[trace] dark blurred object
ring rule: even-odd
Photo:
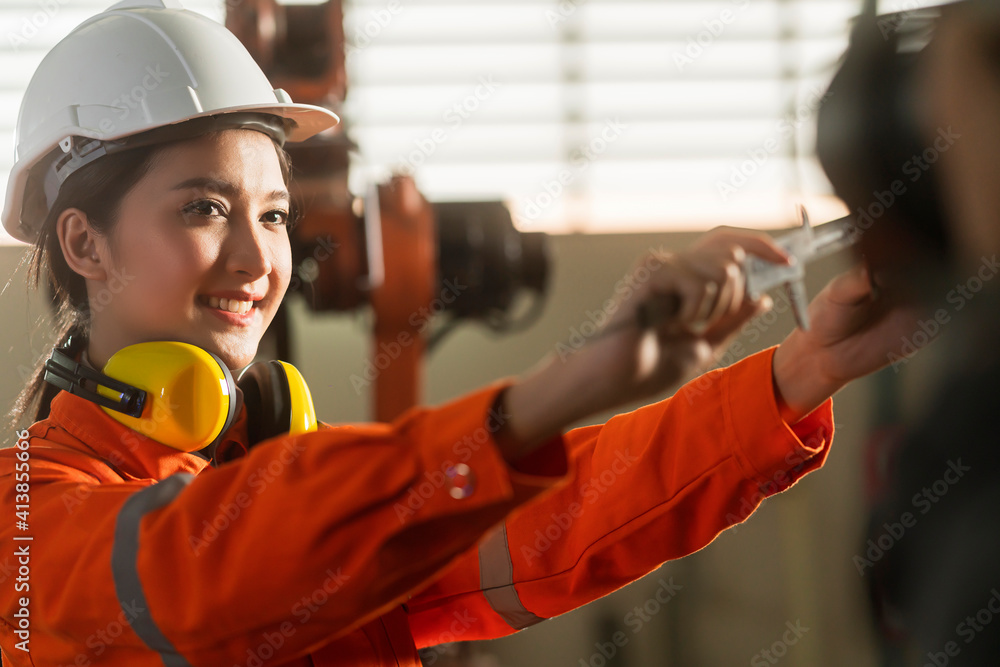
[[[918,73],[924,49],[944,8],[920,8],[878,16],[875,0],[866,0],[864,10],[852,29],[849,46],[839,70],[834,77],[818,113],[817,155],[838,196],[845,201],[863,235],[859,246],[873,270],[885,280],[894,279],[897,287],[906,288],[911,281],[924,279],[928,265],[942,265],[947,261],[950,245],[939,178],[933,167],[945,143],[922,128]]]
[[[994,245],[973,243],[974,252],[985,253],[978,268],[964,265],[961,250],[968,253],[970,221],[957,213],[963,204],[991,201],[1000,169],[992,119],[1000,117],[1000,99],[983,85],[1000,86],[1000,79],[965,77],[939,47],[946,36],[962,45],[961,55],[986,65],[993,74],[1000,74],[1000,7],[996,1],[974,0],[877,16],[871,0],[852,31],[851,45],[819,115],[818,153],[837,192],[848,204],[863,233],[860,246],[884,286],[937,310],[931,318],[922,320],[909,339],[924,340],[911,353],[942,333],[933,353],[941,353],[937,374],[921,377],[927,396],[918,406],[900,410],[902,387],[913,379],[897,372],[910,360],[898,360],[882,372],[878,398],[883,416],[878,434],[869,441],[871,515],[867,531],[852,561],[868,587],[883,651],[882,666],[975,666],[1000,664],[1000,442],[994,422],[1000,403],[995,381],[1000,373],[1000,285]],[[930,96],[929,66],[939,76],[956,83],[950,96]],[[956,137],[963,136],[962,159],[935,165]],[[995,216],[986,215],[979,227],[996,224]],[[967,124],[967,118],[986,118],[982,125]],[[946,126],[934,129],[931,119]]]
[[[494,331],[505,333],[524,329],[537,319],[547,289],[550,260],[547,235],[539,232],[522,233],[515,229],[510,212],[502,202],[496,201],[435,203],[433,207],[437,223],[439,283],[450,277],[468,286],[453,303],[446,306],[455,319],[464,318],[481,320]],[[515,322],[508,317],[518,295],[523,290],[533,292],[536,297],[530,312]],[[431,346],[440,339],[434,337]]]
[[[873,509],[869,529],[855,562],[870,589],[886,655],[896,655],[896,662],[885,661],[884,665],[971,667],[1000,664],[1000,495],[1000,440],[994,419],[1000,408],[1000,394],[996,390],[996,379],[1000,373],[1000,350],[995,342],[1000,334],[1000,289],[993,284],[968,303],[949,331],[948,364],[934,382],[935,394],[913,422],[907,424],[893,447],[887,488]]]

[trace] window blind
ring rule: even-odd
[[[526,231],[577,232],[702,229],[722,224],[771,228],[794,223],[795,204],[804,202],[817,222],[843,214],[814,156],[815,111],[845,47],[851,18],[860,10],[860,0],[510,0],[345,0],[349,90],[341,115],[360,149],[352,161],[351,190],[363,194],[367,182],[397,171],[411,174],[430,201],[502,199],[509,204],[518,226]],[[14,127],[22,93],[44,53],[81,21],[113,4],[108,0],[6,0],[0,7],[0,166],[4,185],[14,158]],[[186,7],[223,22],[225,6],[222,0],[184,0]]]
[[[850,21],[860,8],[858,0],[738,0],[644,1],[586,0],[498,2],[458,0],[350,0],[345,18],[350,88],[344,112],[361,149],[352,187],[396,169],[413,173],[422,191],[433,200],[501,197],[508,201],[521,229],[556,232],[702,229],[721,224],[767,227],[794,224],[795,203],[806,202],[816,221],[843,214],[814,156],[815,111],[847,42]]]

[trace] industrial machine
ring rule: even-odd
[[[423,357],[461,320],[477,320],[498,332],[529,326],[541,312],[549,271],[547,236],[543,232],[522,233],[514,228],[509,210],[499,201],[428,203],[409,176],[395,175],[386,183],[370,183],[363,194],[348,191],[349,154],[358,148],[349,136],[350,118],[335,128],[300,144],[287,146],[294,168],[292,194],[302,214],[302,223],[292,231],[294,269],[290,292],[299,292],[315,312],[347,311],[370,305],[374,311],[373,357],[388,348],[399,354],[372,379],[374,390],[374,420],[388,422],[420,401]],[[307,5],[279,4],[274,0],[238,0],[227,4],[226,27],[236,34],[260,65],[274,87],[286,90],[296,102],[321,105],[338,113],[348,89],[342,0]],[[278,357],[291,359],[287,315],[280,312],[272,327]],[[522,292],[529,292],[535,301],[523,316],[512,322],[514,303]],[[431,322],[447,320],[432,331]]]

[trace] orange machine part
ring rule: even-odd
[[[226,27],[238,37],[261,67],[274,87],[285,89],[295,102],[325,106],[337,111],[346,94],[347,83],[342,1],[336,0],[315,4],[280,4],[275,0],[242,0],[236,3],[227,3]]]
[[[410,177],[394,176],[389,184],[378,187],[385,275],[383,283],[372,291],[371,300],[375,315],[375,337],[372,361],[377,371],[375,383],[375,420],[389,423],[410,407],[422,402],[423,358],[430,307],[436,285],[437,247],[435,220],[432,207],[419,192]]]
[[[374,313],[374,345],[371,362],[378,373],[375,378],[374,420],[388,422],[421,401],[422,365],[429,315],[423,315],[430,306],[437,279],[436,230],[433,210],[408,177],[394,177],[388,185],[378,186],[385,280],[368,294]],[[227,4],[226,26],[244,43],[275,87],[285,89],[296,102],[322,105],[337,111],[347,90],[342,1],[333,0],[317,5],[282,5],[273,0],[245,0]],[[296,232],[299,241],[333,239],[338,245],[334,262],[318,262],[319,281],[326,282],[313,295],[313,309],[349,309],[357,307],[363,295],[357,292],[358,279],[365,264],[362,240],[357,238],[357,225],[346,190],[346,171],[331,171],[328,164],[312,172],[299,161],[295,176],[303,209],[303,227]],[[330,141],[331,164],[339,162],[347,143]]]

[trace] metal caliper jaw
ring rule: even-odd
[[[851,216],[840,218],[814,228],[810,226],[808,215],[804,207],[799,206],[802,227],[774,239],[794,259],[790,265],[779,265],[749,255],[744,264],[747,292],[755,301],[771,289],[780,285],[784,286],[792,307],[798,326],[804,330],[809,330],[808,297],[804,283],[806,264],[835,253],[856,243],[859,238]]]

